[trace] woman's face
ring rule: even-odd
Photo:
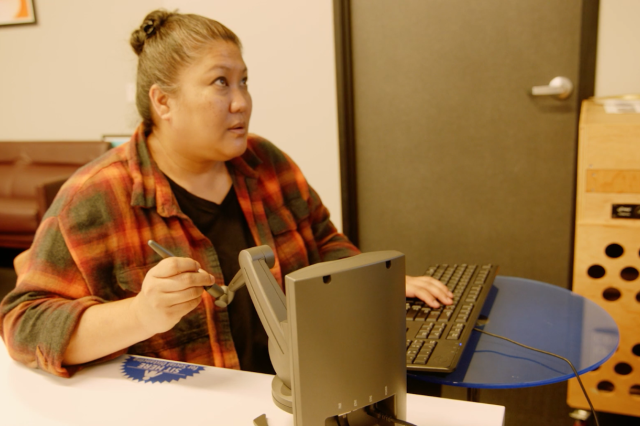
[[[241,155],[246,149],[249,122],[252,110],[252,103],[247,84],[247,69],[238,47],[234,43],[223,41],[215,41],[208,45],[194,63],[183,68],[177,78],[177,93],[170,95],[167,102],[169,106],[169,123],[176,149],[184,156],[207,161],[226,161]]]

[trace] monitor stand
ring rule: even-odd
[[[240,265],[252,299],[269,337],[269,352],[277,375],[272,382],[272,395],[275,404],[282,409],[293,413],[295,426],[325,426],[347,424],[351,426],[393,425],[392,423],[369,416],[365,410],[373,408],[399,419],[406,419],[405,259],[403,254],[393,251],[367,253],[344,259],[312,265],[285,276],[286,297],[268,269],[274,264],[273,254],[268,247],[262,246],[242,251],[240,255]]]

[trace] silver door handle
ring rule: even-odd
[[[573,90],[573,86],[572,81],[565,77],[559,76],[551,80],[548,86],[534,86],[531,91],[532,96],[557,96],[558,99],[564,99],[568,98],[571,94]]]

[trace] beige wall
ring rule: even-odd
[[[135,70],[135,56],[126,42],[130,33],[148,10],[159,4],[159,0],[142,0],[134,1],[118,0],[100,1],[47,0],[36,2],[37,24],[1,28],[0,36],[0,140],[61,140],[99,139],[103,133],[119,133],[131,131],[136,121],[133,106],[125,101],[125,83],[131,80]]]
[[[302,2],[295,0],[262,1],[258,0],[135,0],[84,1],[74,0],[39,0],[36,6],[38,25],[9,27],[0,29],[0,140],[97,140],[104,134],[130,133],[139,121],[130,89],[135,79],[135,56],[128,44],[129,35],[149,11],[161,7],[206,15],[222,22],[237,33],[245,46],[245,59],[250,71],[250,88],[254,101],[254,110],[250,130],[271,140],[291,156],[300,166],[331,212],[336,225],[341,229],[341,214],[332,4],[330,0]]]
[[[332,14],[331,1],[261,0],[111,0],[107,1],[41,0],[37,2],[38,24],[1,28],[0,33],[0,140],[95,140],[106,134],[130,133],[139,120],[129,90],[135,79],[135,57],[128,44],[128,36],[148,11],[160,7],[204,14],[219,20],[237,32],[245,46],[245,58],[250,70],[250,87],[255,102],[251,130],[272,140],[295,159],[331,211],[336,225],[340,226],[341,216]],[[598,96],[640,92],[640,27],[634,22],[640,14],[640,0],[601,0],[596,90]]]
[[[607,96],[625,94],[640,94],[640,26],[637,21],[640,16],[640,0],[600,0],[600,9],[598,43],[598,52],[596,74],[596,96]]]

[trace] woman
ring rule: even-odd
[[[332,224],[327,210],[292,160],[265,139],[247,133],[252,107],[247,85],[247,71],[238,37],[220,23],[206,18],[158,10],[149,14],[130,39],[138,58],[137,106],[143,120],[130,141],[82,168],[65,184],[39,227],[33,246],[18,269],[18,286],[1,303],[2,335],[12,358],[66,378],[85,363],[113,358],[126,352],[180,361],[273,373],[266,350],[266,335],[246,292],[238,294],[227,310],[216,307],[212,296],[202,289],[214,283],[228,283],[238,269],[238,251],[256,245],[269,244],[277,255],[273,273],[282,286],[283,275],[310,264],[355,255],[359,251]],[[407,278],[407,296],[419,296],[430,304],[451,303],[451,293],[440,283],[429,278]],[[151,238],[179,256],[163,260],[146,245]]]

